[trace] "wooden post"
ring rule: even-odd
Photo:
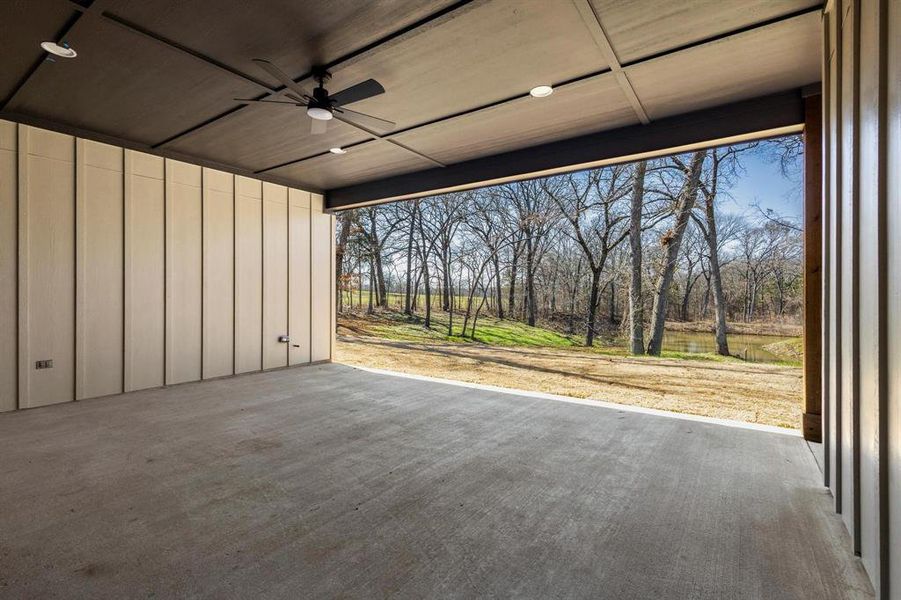
[[[823,208],[822,187],[822,121],[821,94],[805,96],[804,159],[804,292],[803,371],[804,411],[802,421],[803,436],[807,441],[822,442],[821,350],[822,338],[822,226],[821,212]]]

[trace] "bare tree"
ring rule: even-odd
[[[661,239],[661,245],[665,248],[664,261],[656,282],[651,325],[651,335],[647,349],[648,354],[657,356],[661,353],[666,316],[667,300],[683,237],[690,220],[690,215],[696,200],[702,167],[707,151],[701,150],[693,154],[690,165],[680,167],[684,180],[676,200],[674,226]]]

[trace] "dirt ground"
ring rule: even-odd
[[[371,337],[345,335],[338,338],[336,359],[342,363],[484,384],[634,405],[664,410],[798,429],[801,417],[802,377],[800,368],[754,363],[636,357],[608,356],[580,349],[512,348],[471,344],[401,342]]]

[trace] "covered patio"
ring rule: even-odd
[[[0,421],[0,449],[5,465],[0,493],[0,593],[11,598],[88,597],[305,597],[760,598],[869,598],[872,593],[864,572],[850,552],[848,535],[833,509],[812,452],[802,437],[583,402],[513,394],[382,374],[331,364],[182,385],[9,414]]]
[[[382,2],[283,0],[31,0],[0,3],[4,46],[0,65],[0,597],[375,597],[844,598],[901,596],[901,235],[901,143],[901,3],[889,0],[640,0],[395,0]],[[388,376],[335,364],[336,211],[803,131],[805,143],[805,439],[822,441],[822,471],[802,437],[681,418]]]

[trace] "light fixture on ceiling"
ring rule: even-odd
[[[549,96],[554,92],[553,88],[549,85],[540,85],[531,89],[529,93],[532,97],[539,98],[543,98]]]
[[[340,147],[334,147],[329,149],[329,151],[334,154],[341,155],[346,154],[347,152],[348,151]]]
[[[67,42],[58,43],[50,41],[43,41],[40,45],[43,50],[53,55],[64,58],[73,58],[77,56],[77,52],[66,43]]]
[[[333,115],[331,111],[325,108],[314,106],[309,106],[307,109],[307,113],[311,118],[323,121],[327,121],[332,119]]]

